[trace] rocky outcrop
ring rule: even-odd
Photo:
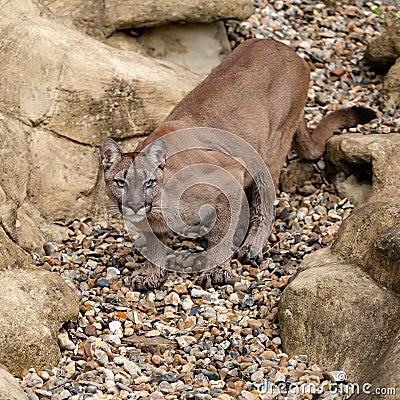
[[[0,363],[5,365],[12,373],[19,374],[23,371],[32,367],[38,369],[51,368],[58,364],[61,355],[57,340],[57,335],[64,322],[76,319],[79,311],[79,305],[77,297],[74,292],[61,277],[56,274],[40,269],[16,268],[0,272],[0,319],[2,327],[0,331]]]
[[[399,195],[400,187],[398,181],[398,177],[400,173],[400,136],[396,134],[372,134],[368,135],[356,134],[345,134],[333,136],[328,142],[325,157],[327,162],[333,172],[344,171],[348,178],[344,185],[340,183],[338,188],[342,195],[349,198],[357,204],[361,204],[366,201],[385,201]]]
[[[0,400],[27,400],[29,399],[13,376],[4,369],[0,368]]]
[[[316,252],[304,259],[298,275],[283,293],[279,308],[282,341],[285,351],[290,354],[307,354],[311,361],[332,370],[345,370],[350,380],[360,385],[368,384],[369,393],[361,391],[354,399],[367,399],[376,387],[394,388],[400,380],[399,370],[395,365],[399,364],[400,300],[400,209],[399,196],[400,186],[398,180],[400,163],[398,135],[351,135],[336,136],[329,140],[326,156],[328,164],[347,173],[353,172],[352,178],[357,182],[365,181],[370,188],[370,195],[367,202],[354,210],[353,214],[342,223],[333,246]],[[394,399],[398,397],[383,395],[373,397],[377,399]],[[347,194],[350,198],[354,192],[350,190]]]
[[[37,1],[21,1],[12,2],[0,1],[3,11],[0,16],[1,49],[0,126],[2,164],[0,168],[1,226],[10,239],[28,251],[42,252],[42,244],[47,240],[60,240],[59,228],[47,222],[91,214],[100,211],[106,201],[99,165],[97,147],[104,138],[110,136],[122,141],[127,150],[134,148],[142,135],[150,132],[162,121],[177,102],[201,79],[185,69],[132,52],[126,52],[112,48],[65,26],[56,20]],[[22,260],[21,252],[15,251],[16,259]],[[1,263],[8,264],[5,258]]]
[[[398,325],[393,319],[400,317],[400,301],[394,294],[384,290],[364,271],[349,262],[340,259],[333,255],[330,249],[314,253],[305,259],[301,266],[302,271],[286,289],[282,296],[279,311],[281,331],[285,352],[291,355],[306,354],[312,362],[333,370],[344,370],[352,381],[361,382],[371,370],[373,363],[383,356],[389,345],[394,339]]]
[[[89,2],[82,0],[75,2],[64,0],[44,0],[44,2],[54,14],[73,26],[93,36],[102,37],[107,37],[116,31],[133,28],[159,26],[174,23],[207,23],[227,19],[236,19],[243,20],[255,11],[251,0],[194,0],[190,1],[176,0],[160,0],[154,1],[144,0],[108,0],[101,2]]]
[[[365,54],[365,61],[374,68],[380,70],[388,70],[396,61],[400,54],[400,44],[399,40],[400,34],[400,21],[398,20],[379,37],[370,43]]]
[[[379,37],[370,43],[365,54],[365,62],[370,65],[373,69],[384,72],[388,71],[385,80],[382,94],[383,98],[383,104],[388,108],[398,108],[400,105],[400,93],[399,89],[400,85],[400,63],[398,59],[400,55],[400,21],[397,20]]]

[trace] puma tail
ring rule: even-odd
[[[323,118],[317,126],[312,132],[309,131],[304,120],[299,126],[294,137],[293,144],[293,148],[299,156],[306,159],[313,160],[320,158],[323,154],[325,150],[326,142],[333,135],[335,131],[356,126],[359,124],[364,124],[376,118],[376,113],[372,109],[364,107],[354,106],[355,107],[341,109],[334,111]]]
[[[324,117],[313,132],[313,136],[318,136],[322,134],[322,131],[328,131],[332,132],[343,129],[353,127],[359,124],[363,124],[367,123],[376,117],[376,113],[372,109],[364,107],[355,106],[350,108],[340,109],[333,112]]]

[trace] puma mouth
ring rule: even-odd
[[[146,218],[146,213],[144,208],[142,208],[137,211],[135,211],[129,208],[124,207],[123,210],[123,214],[124,218],[128,219],[129,221],[133,223],[142,221],[143,220]]]

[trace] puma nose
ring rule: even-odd
[[[129,204],[129,206],[133,211],[138,212],[142,207],[142,205],[138,204]]]

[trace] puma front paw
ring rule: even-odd
[[[219,285],[232,284],[235,280],[230,263],[228,265],[218,266],[212,269],[208,270],[204,272],[196,279],[195,283],[200,286],[206,289],[210,288],[214,285]]]
[[[251,265],[251,266],[259,268],[262,264],[263,258],[262,252],[256,253],[254,248],[252,246],[248,245],[244,245],[238,249],[234,255],[234,259],[235,257],[241,264],[246,265]]]
[[[131,287],[133,291],[147,291],[159,288],[167,278],[167,271],[156,266],[148,262],[145,262],[144,266],[133,272],[131,278]]]

